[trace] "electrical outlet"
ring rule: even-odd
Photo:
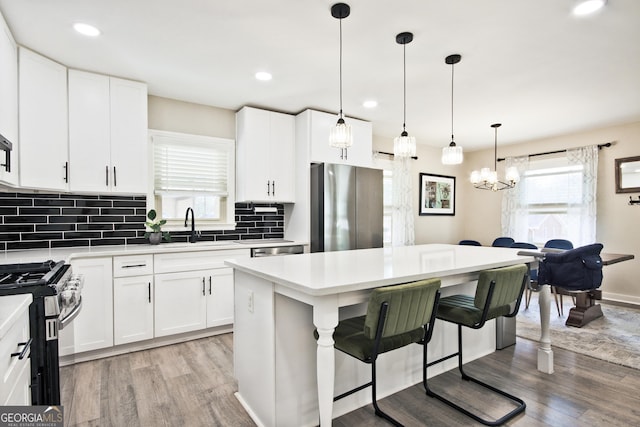
[[[249,291],[248,294],[248,311],[251,313],[255,312],[254,311],[254,293],[253,291]]]

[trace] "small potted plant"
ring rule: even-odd
[[[152,244],[158,244],[162,241],[163,237],[167,242],[171,242],[171,235],[167,232],[162,232],[161,227],[166,224],[166,220],[157,218],[156,210],[152,209],[148,211],[147,216],[148,219],[145,223],[146,227],[152,231],[146,231],[144,236],[149,238],[149,242]]]

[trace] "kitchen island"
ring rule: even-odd
[[[234,268],[235,284],[234,368],[238,384],[238,398],[258,425],[271,426],[293,426],[330,425],[333,418],[370,403],[370,390],[365,390],[334,403],[333,396],[369,380],[369,367],[335,351],[332,336],[339,319],[362,314],[372,288],[430,278],[442,278],[442,296],[458,293],[473,294],[479,272],[486,269],[536,261],[534,257],[517,255],[518,249],[435,244],[417,246],[303,254],[293,256],[229,260],[225,263]],[[379,397],[389,395],[421,381],[422,365],[421,346],[414,345],[383,355],[378,359]],[[495,351],[495,322],[491,321],[480,330],[465,330],[465,363]],[[433,360],[454,350],[457,344],[454,326],[437,321],[429,348],[429,358]],[[430,370],[429,377],[457,366],[454,359]],[[545,305],[548,320],[549,296],[546,285],[541,293],[541,312]],[[313,338],[314,327],[318,331],[319,340]]]

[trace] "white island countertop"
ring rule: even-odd
[[[465,274],[506,265],[534,262],[534,257],[517,255],[519,249],[492,247],[473,247],[461,245],[439,244],[427,244],[411,246],[367,249],[345,251],[301,254],[293,256],[270,257],[228,260],[226,264],[237,269],[307,294],[317,296],[354,291],[421,279]]]

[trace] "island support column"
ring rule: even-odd
[[[542,285],[539,294],[539,305],[541,328],[541,336],[539,342],[537,365],[538,370],[545,373],[552,374],[554,370],[553,352],[551,346],[550,327],[550,305],[551,301],[550,294],[550,285]]]
[[[320,423],[320,427],[331,426],[332,422],[334,384],[335,376],[335,354],[333,334],[339,318],[338,313],[338,303],[337,294],[314,298],[313,309],[313,323],[317,330],[319,337],[317,341],[317,366],[318,404]]]

